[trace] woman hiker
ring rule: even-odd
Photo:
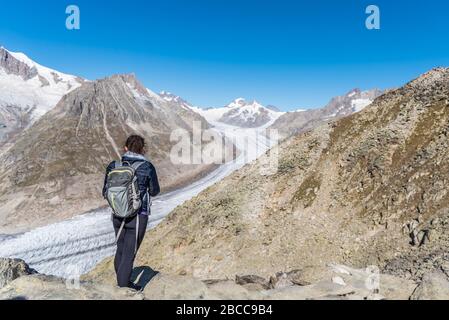
[[[127,139],[124,149],[125,153],[120,161],[114,161],[107,167],[105,180],[103,190],[103,196],[107,199],[113,210],[113,224],[117,240],[117,249],[114,262],[115,271],[117,276],[117,283],[119,287],[128,287],[139,291],[141,288],[131,282],[134,261],[138,250],[144,238],[146,231],[151,208],[151,198],[156,196],[161,192],[155,167],[145,156],[145,140],[141,136],[133,135]],[[123,186],[116,187],[121,183]],[[134,198],[132,195],[134,190]]]

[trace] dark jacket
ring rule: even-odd
[[[122,163],[126,166],[128,162],[130,166],[131,165],[136,162],[144,162],[138,169],[136,173],[140,192],[140,196],[142,201],[142,213],[150,213],[151,197],[157,196],[160,192],[160,188],[158,180],[157,173],[155,168],[150,161],[147,160],[144,156],[128,152],[122,158]],[[116,161],[110,163],[106,170],[106,173],[103,190],[103,197],[107,198],[106,197],[106,186],[108,174],[115,168]]]

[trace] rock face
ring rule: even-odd
[[[430,271],[447,267],[449,196],[446,185],[449,180],[449,130],[449,69],[434,69],[399,89],[384,94],[363,111],[289,139],[279,146],[279,171],[273,176],[262,175],[264,157],[230,176],[178,208],[156,229],[148,233],[138,256],[138,264],[151,266],[164,273],[185,274],[203,279],[218,278],[232,278],[237,274],[254,274],[266,278],[281,270],[297,270],[337,263],[359,267],[375,265],[386,272],[418,281],[422,278],[419,272],[424,265]]]
[[[7,74],[12,74],[21,77],[25,81],[29,80],[38,75],[38,71],[35,67],[31,67],[22,61],[17,59],[10,53],[6,49],[2,48],[0,50],[0,67],[4,69]]]
[[[291,112],[286,113],[279,118],[271,127],[273,129],[277,129],[282,137],[286,138],[299,133],[305,132],[330,121],[334,121],[352,114],[361,111],[383,93],[382,91],[375,89],[374,90],[362,91],[359,89],[355,89],[344,95],[333,98],[324,108]]]
[[[199,129],[207,126],[206,121],[193,112],[168,104],[157,95],[144,88],[133,75],[119,75],[104,79],[87,83],[63,97],[56,107],[46,114],[31,127],[18,136],[13,146],[0,156],[2,164],[0,171],[0,233],[12,233],[64,219],[105,205],[101,192],[105,168],[113,160],[118,160],[127,137],[135,133],[143,135],[147,141],[148,156],[157,167],[163,189],[167,190],[184,184],[213,169],[215,165],[177,165],[170,161],[171,148],[176,143],[169,140],[173,130],[182,129],[191,134],[193,128],[192,119],[200,119]]]
[[[29,275],[35,273],[35,271],[29,268],[29,267],[24,261],[7,259],[0,258],[0,289],[4,287],[8,284],[16,279],[26,275]]]

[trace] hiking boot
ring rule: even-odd
[[[142,291],[143,289],[143,287],[137,285],[131,282],[128,284],[128,288],[129,288],[136,291]]]

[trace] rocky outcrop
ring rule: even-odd
[[[418,287],[413,294],[411,298],[413,300],[449,300],[449,281],[448,276],[441,272],[432,272],[424,275],[421,283]]]
[[[15,75],[21,77],[25,81],[29,80],[38,75],[38,71],[35,67],[31,67],[25,63],[17,59],[12,55],[4,48],[0,48],[0,66],[6,73]]]
[[[80,281],[68,280],[27,272],[18,275],[0,290],[0,300],[154,300],[312,300],[325,300],[329,299],[348,300],[408,299],[414,293],[416,295],[419,289],[415,290],[417,285],[412,281],[384,275],[377,275],[368,270],[359,270],[339,265],[333,265],[326,268],[325,274],[317,282],[304,286],[296,284],[298,272],[279,273],[268,280],[258,276],[237,276],[235,281],[227,279],[207,280],[202,280],[187,276],[163,274],[152,272],[148,272],[148,268],[135,268],[134,282],[145,287],[141,292],[116,287],[112,278],[101,278],[89,275]],[[7,261],[14,270],[16,261]],[[22,267],[29,270],[25,263],[20,262]],[[424,297],[420,294],[418,298]]]
[[[361,300],[379,300],[383,299],[394,300],[408,300],[418,285],[414,282],[386,275],[377,275],[378,279],[373,281],[373,273],[367,270],[359,270],[339,265],[334,265],[326,268],[327,275],[312,284],[302,286],[295,284],[295,273],[283,273],[283,286],[279,281],[274,284],[269,285],[269,281],[257,276],[251,276],[237,277],[236,281],[226,280],[209,280],[203,281],[185,276],[174,276],[159,274],[147,285],[144,291],[145,298],[155,300],[173,299],[178,300],[199,300],[203,299],[216,300],[224,299],[229,300]],[[279,279],[280,274],[276,275]]]
[[[18,260],[0,258],[0,300],[141,300],[145,297],[141,294],[128,289],[121,289],[114,286],[105,284],[70,280],[39,274],[30,268],[24,261]]]
[[[11,282],[18,278],[35,273],[35,271],[29,268],[29,267],[25,262],[21,260],[17,260],[7,259],[0,258],[0,289],[4,287]]]
[[[42,275],[33,275],[19,278],[12,282],[7,286],[0,290],[0,300],[143,300],[143,296],[140,294],[128,289],[123,289],[112,286],[92,283],[83,283],[75,284],[59,278]]]

